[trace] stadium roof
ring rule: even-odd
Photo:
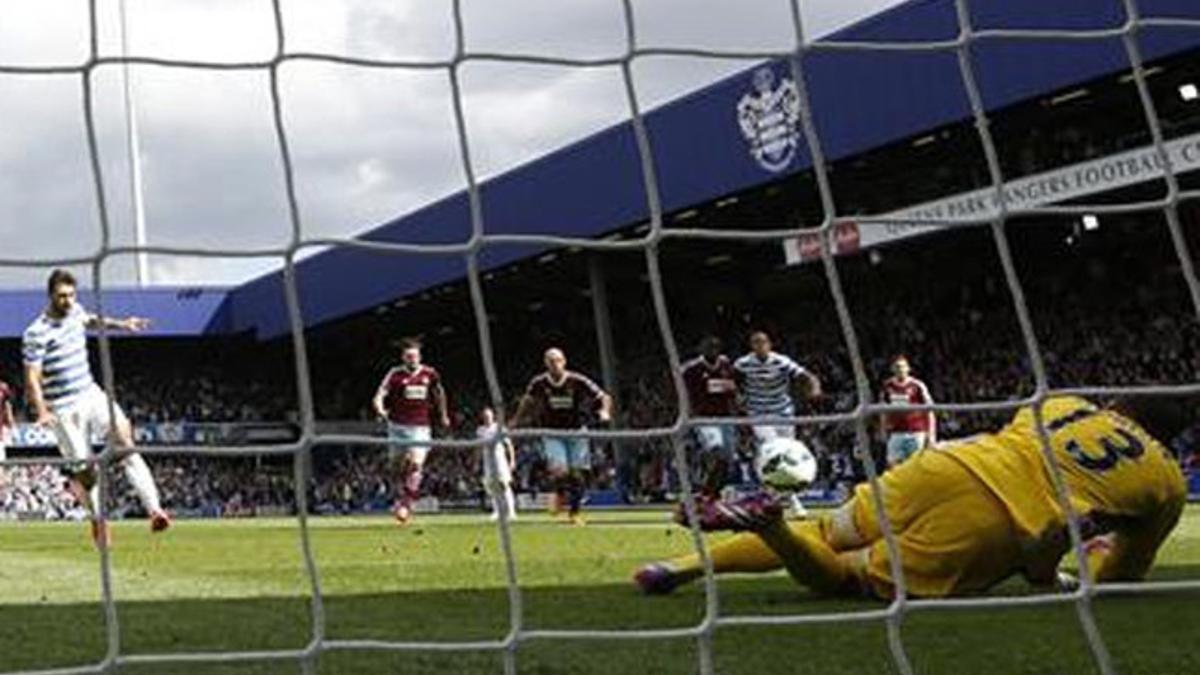
[[[789,109],[776,98],[764,97],[748,116],[757,129],[752,141],[739,124],[738,103],[762,86],[775,95],[789,76],[785,63],[760,64],[648,113],[646,119],[663,207],[668,213],[772,181],[812,167],[804,141],[788,142],[790,129],[773,123]],[[828,160],[843,159],[971,116],[954,49],[917,52],[825,50],[810,51],[806,64],[812,111]],[[634,134],[628,122],[600,132],[481,184],[481,199],[485,232],[489,234],[534,234],[594,238],[649,218]],[[466,263],[461,255],[418,255],[336,247],[299,262],[296,268],[306,327],[338,319],[464,276]],[[973,44],[972,53],[985,104],[991,110],[1128,69],[1127,55],[1118,34],[1083,40],[1037,40],[984,37]],[[1114,30],[1126,21],[1122,0],[971,0],[975,30],[1010,29]],[[253,332],[265,340],[288,332],[289,326],[280,270],[229,291],[227,299],[208,316],[197,312],[188,324],[199,332]],[[855,41],[954,41],[959,33],[954,0],[912,0],[836,33],[820,43]],[[466,242],[471,230],[468,197],[464,191],[391,221],[361,236],[361,240],[413,244],[449,244]],[[1145,25],[1139,35],[1144,59],[1152,60],[1200,46],[1200,29]],[[1200,4],[1192,0],[1138,0],[1142,17],[1200,19]],[[537,246],[491,245],[481,252],[482,267],[496,267],[531,255]],[[0,334],[16,335],[9,324],[12,311],[0,318]]]

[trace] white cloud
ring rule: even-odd
[[[279,71],[305,236],[351,236],[464,187],[445,70],[385,70],[291,61]],[[140,127],[150,243],[210,247],[284,246],[291,238],[265,73],[132,67]],[[78,76],[0,76],[0,258],[89,256],[101,243],[84,135]],[[499,173],[625,118],[627,111],[618,71],[470,62],[460,69],[474,162],[481,177]],[[288,50],[378,58],[435,60],[451,58],[454,48],[453,22],[448,0],[284,0],[283,7]],[[475,52],[517,52],[588,58],[618,55],[626,48],[620,0],[463,0],[466,47]],[[128,0],[131,52],[136,55],[217,62],[270,59],[275,49],[270,0]],[[635,0],[640,45],[787,49],[794,39],[786,0]],[[7,0],[0,4],[0,63],[75,64],[87,58],[87,0]],[[132,241],[119,66],[96,69],[93,94],[114,246]],[[638,94],[648,108],[748,66],[747,62],[645,57],[633,65]],[[277,260],[153,256],[151,267],[155,283],[235,283],[279,265]],[[810,0],[802,3],[809,34],[819,35],[892,4],[897,0]],[[119,53],[117,0],[98,1],[101,53]],[[0,285],[40,285],[44,271],[0,267]],[[110,284],[133,280],[131,255],[107,260],[103,269]]]

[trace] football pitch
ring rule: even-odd
[[[183,521],[163,537],[152,537],[143,522],[119,522],[114,530],[113,579],[121,630],[121,654],[303,648],[310,637],[309,594],[295,519]],[[477,515],[429,516],[404,529],[383,518],[323,518],[310,521],[330,639],[397,640],[496,640],[510,627],[504,563],[495,527]],[[705,597],[699,584],[664,597],[642,597],[630,586],[630,574],[639,563],[690,550],[689,533],[670,524],[665,511],[593,513],[588,527],[563,526],[540,514],[525,514],[512,530],[527,629],[620,629],[685,627],[701,621]],[[82,524],[0,524],[0,671],[68,666],[98,661],[106,648],[97,559]],[[917,673],[1095,673],[1072,604],[1047,607],[976,610],[922,610],[905,615],[903,639]],[[714,667],[718,673],[893,673],[882,622],[719,628],[713,638]],[[1156,675],[1200,673],[1200,593],[1098,598],[1094,610],[1120,672]],[[698,665],[694,638],[655,640],[528,640],[517,651],[517,669],[524,673],[693,673]],[[721,615],[822,613],[879,608],[878,602],[820,600],[778,575],[720,579]],[[336,651],[321,655],[319,673],[501,673],[501,655],[483,651],[456,653]],[[1160,556],[1155,579],[1200,578],[1200,506],[1192,505]],[[121,673],[300,673],[294,660],[212,665],[128,665]],[[1022,593],[1018,583],[997,592]]]

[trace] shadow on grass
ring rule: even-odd
[[[902,631],[907,652],[918,673],[1009,673],[1023,675],[1095,672],[1072,605],[1028,608],[919,611],[906,615]],[[310,631],[308,602],[303,597],[120,603],[123,653],[297,649],[306,644]],[[337,639],[428,640],[484,640],[501,638],[508,630],[508,597],[504,590],[447,591],[327,597],[327,636]],[[893,672],[882,621],[855,624],[720,628],[713,637],[714,665],[718,673],[811,673],[825,675]],[[1200,621],[1200,593],[1168,595],[1098,598],[1094,610],[1121,672],[1169,675],[1200,672],[1195,638]],[[622,629],[694,626],[702,616],[703,596],[698,585],[666,597],[643,598],[623,586],[524,588],[526,628]],[[103,615],[96,604],[0,606],[0,671],[93,663],[104,653]],[[533,640],[521,644],[516,662],[521,673],[694,673],[698,667],[697,641],[683,639],[646,641]],[[496,652],[436,653],[329,652],[321,656],[319,673],[492,673],[502,671],[502,656]],[[876,609],[879,603],[814,599],[780,577],[722,579],[722,614],[791,614]],[[128,666],[120,672],[231,675],[301,672],[294,661],[241,664]]]

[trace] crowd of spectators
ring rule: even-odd
[[[1029,245],[1042,251],[1022,263],[1035,280],[1028,292],[1030,315],[1051,386],[1116,385],[1195,382],[1200,369],[1200,328],[1173,262],[1128,245],[1127,236],[1139,236],[1139,225],[1082,246],[1047,235]],[[940,402],[1010,401],[1034,392],[1033,370],[1002,274],[975,259],[970,242],[947,240],[912,248],[881,265],[865,260],[847,262],[845,282],[869,377],[882,377],[890,354],[905,351]],[[264,374],[248,366],[240,373],[224,373],[222,364],[198,366],[199,376],[187,377],[172,370],[188,368],[186,355],[173,357],[169,365],[143,357],[126,362],[119,398],[139,424],[179,419],[198,422],[277,422],[293,418],[291,398],[271,384],[289,373]],[[150,458],[167,504],[179,511],[201,515],[240,516],[271,509],[285,513],[294,506],[293,469],[288,458],[223,458],[169,455]],[[846,412],[856,405],[853,370],[834,318],[800,305],[774,308],[778,347],[807,364],[825,383],[826,396],[806,406],[801,412]],[[333,513],[387,508],[393,497],[382,447],[318,447],[314,452],[308,499],[316,511]],[[677,488],[670,437],[648,437],[642,440],[599,444],[593,489],[616,488],[629,502],[668,499]],[[623,352],[617,385],[621,426],[637,429],[670,426],[678,411],[672,383],[656,346]],[[0,513],[40,512],[50,519],[80,515],[57,472],[47,467],[22,467],[0,472]],[[424,486],[428,495],[459,506],[483,505],[479,452],[468,449],[448,449],[432,453]],[[803,429],[803,435],[821,457],[827,484],[854,481],[863,471],[850,457],[854,426],[845,424]],[[453,437],[471,437],[477,412],[487,402],[484,386],[465,384],[454,388]],[[942,437],[955,437],[995,426],[1009,413],[940,414]],[[521,452],[515,475],[517,493],[537,493],[543,469],[537,452]],[[339,398],[350,403],[334,413],[345,419],[364,419],[367,398],[342,392]],[[116,514],[136,507],[118,478],[114,492]],[[622,327],[653,326],[645,317],[621,316]],[[514,402],[524,376],[504,382]],[[733,353],[742,336],[732,332],[724,336]],[[578,354],[583,370],[594,368],[585,353]],[[334,383],[316,382],[321,391],[334,392]],[[937,276],[913,273],[936,266]],[[171,354],[169,347],[158,346],[159,355]],[[766,308],[744,309],[762,316]]]
[[[68,491],[57,468],[45,465],[24,465],[0,469],[0,520],[11,519],[32,515],[48,520],[81,519],[84,514]]]

